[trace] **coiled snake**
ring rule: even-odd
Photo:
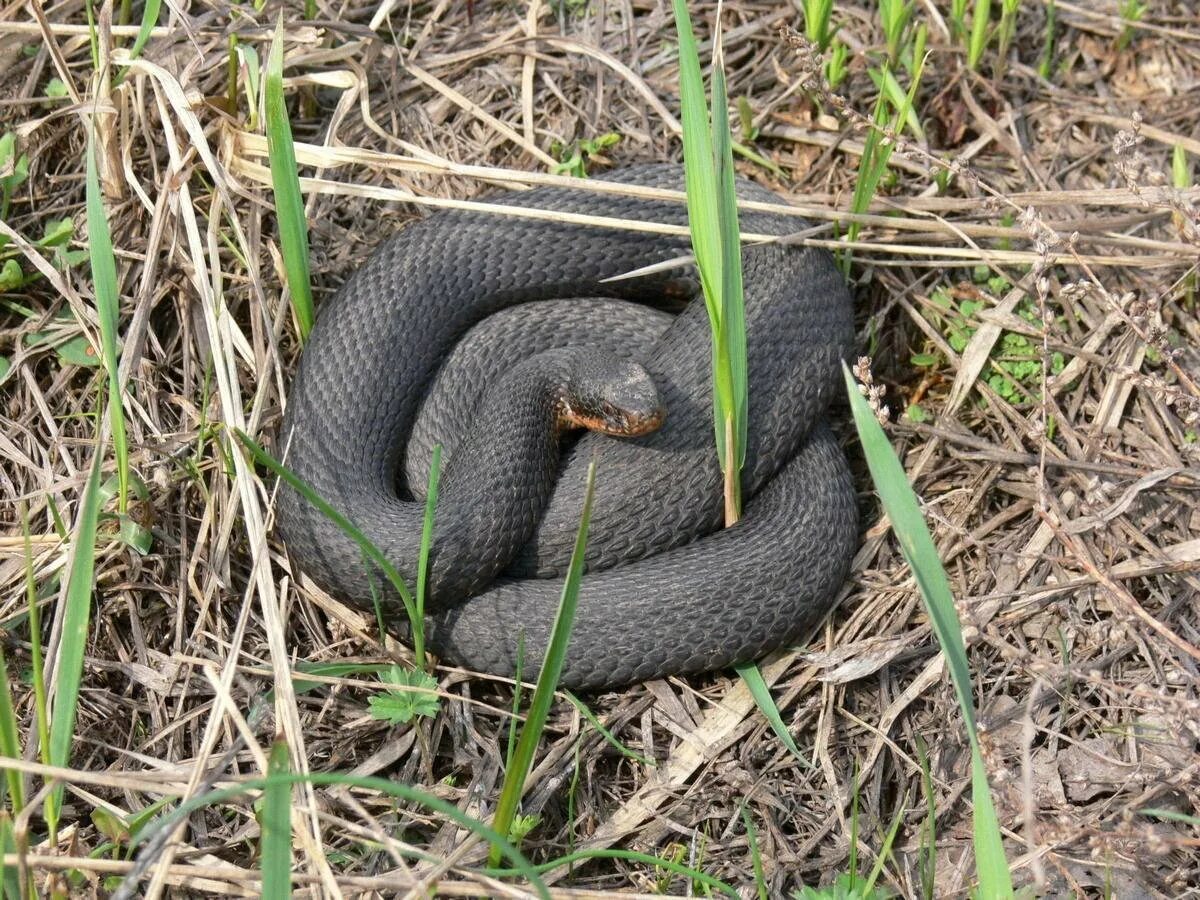
[[[280,441],[286,464],[364,532],[414,586],[429,451],[435,441],[445,445],[426,626],[428,645],[445,660],[482,672],[513,675],[522,634],[525,678],[539,670],[577,529],[588,461],[597,460],[597,486],[581,592],[562,685],[594,690],[672,674],[696,674],[751,659],[793,641],[827,609],[845,575],[857,536],[855,498],[843,454],[822,421],[853,336],[850,296],[828,252],[777,243],[746,245],[743,252],[749,373],[749,436],[743,473],[744,519],[722,530],[722,480],[713,442],[710,334],[693,267],[669,267],[627,280],[607,279],[690,254],[688,238],[458,210],[436,212],[386,240],[323,307],[292,386]],[[585,377],[598,350],[636,360],[649,375],[667,412],[663,427],[642,437],[622,438],[587,432],[559,452],[545,439],[547,411],[530,397],[544,377],[530,357],[546,350],[552,374],[581,352]],[[374,591],[400,623],[399,604],[350,538],[286,485],[280,492],[278,523],[292,556],[325,590],[370,610]],[[545,186],[503,199],[506,205],[680,225],[688,222],[684,204]],[[673,165],[620,170],[610,180],[679,190],[683,172]],[[794,217],[742,210],[742,232],[784,235],[805,227]],[[619,366],[609,378],[620,390],[642,370]],[[742,199],[776,200],[761,188],[739,183]],[[539,458],[513,458],[514,447],[531,447]],[[674,318],[648,307],[679,307]]]

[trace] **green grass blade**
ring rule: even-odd
[[[301,340],[306,340],[312,329],[315,319],[309,267],[309,237],[291,131],[283,93],[283,22],[281,13],[268,57],[264,88],[264,99],[268,153],[285,272]]]
[[[414,654],[418,668],[424,668],[424,657],[416,657],[416,646],[424,642],[416,637],[418,630],[423,635],[423,620],[417,616],[415,602],[401,575],[372,542],[354,525],[286,467],[276,460],[262,447],[244,432],[238,430],[237,435],[257,463],[263,465],[288,484],[341,529],[349,537],[356,543],[365,557],[378,566],[402,600],[413,632]]]
[[[161,0],[146,0],[138,33],[130,50],[130,58],[135,59],[140,55],[158,21],[161,5]]]
[[[422,537],[419,550],[417,584],[417,590],[415,600],[416,620],[424,622],[428,565],[432,542],[435,512],[438,496],[442,451],[442,446],[438,443],[433,449],[427,487],[427,495],[423,521]],[[424,659],[423,628],[413,630],[414,648],[414,656]],[[416,646],[418,639],[421,643],[420,649]]]
[[[762,858],[757,838],[757,832],[745,803],[743,803],[740,810],[746,832],[747,840],[751,856],[756,889],[759,900],[767,900],[768,895]]]
[[[597,731],[607,743],[624,756],[628,758],[653,768],[657,765],[654,760],[637,753],[624,745],[604,726],[586,704],[568,691],[563,691],[565,696]]]
[[[679,42],[680,94],[684,155],[685,183],[691,239],[710,319],[716,332],[720,330],[721,238],[716,175],[710,123],[697,47],[685,0],[672,0]]]
[[[947,577],[904,470],[885,434],[856,385],[848,368],[843,365],[845,382],[849,396],[854,420],[875,487],[903,554],[911,569],[945,658],[964,719],[972,751],[972,772],[973,818],[977,872],[983,897],[1006,897],[1012,895],[1011,877],[1004,855],[1002,841],[979,748],[969,666],[961,629]]]
[[[987,45],[990,22],[991,0],[975,0],[975,5],[972,16],[972,25],[968,50],[968,68],[973,71],[977,69]]]
[[[721,378],[727,381],[729,394],[723,399],[724,414],[733,418],[735,444],[733,457],[735,461],[733,479],[737,501],[736,513],[740,518],[740,484],[737,475],[744,463],[747,432],[748,377],[740,235],[726,84],[723,68],[723,52],[718,25],[713,61],[712,94],[712,126],[714,159],[717,181],[721,255],[721,346],[720,350]],[[717,433],[717,441],[723,444],[726,432],[723,419]]]
[[[269,777],[265,787],[261,816],[262,895],[265,900],[285,900],[292,895],[291,879],[292,859],[291,800],[292,786],[288,781],[275,777]],[[283,739],[277,738],[272,747],[268,763],[268,776],[289,775],[290,769],[288,745]]]
[[[578,600],[578,594],[584,567],[584,556],[595,488],[595,461],[588,468],[582,514],[573,551],[548,645],[526,718],[510,765],[506,771],[504,782],[493,819],[493,828],[499,833],[507,836],[512,826],[530,767],[543,730],[564,663]],[[488,863],[494,867],[499,861],[499,849],[494,846]]]
[[[757,665],[752,662],[735,666],[736,670],[749,690],[758,708],[776,735],[784,745],[794,756],[808,767],[812,767],[812,763],[803,756],[783,721],[781,714]]]
[[[56,662],[56,686],[49,729],[49,763],[56,766],[68,766],[73,741],[92,601],[101,473],[101,451],[97,446],[77,515],[65,600],[66,604]],[[47,798],[45,808],[52,835],[56,834],[63,789],[60,784]]]
[[[0,756],[18,760],[21,756],[20,729],[11,692],[12,682],[9,677],[6,660],[2,645],[0,645],[0,680],[3,684],[0,688]],[[11,808],[14,814],[19,814],[24,807],[25,801],[21,773],[15,769],[7,768],[5,772],[8,794],[11,799]]]
[[[118,478],[118,512],[123,516],[127,510],[129,486],[129,458],[119,373],[119,348],[117,336],[119,317],[119,294],[115,257],[98,177],[95,137],[93,129],[89,132],[86,167],[86,231],[100,331],[102,356],[108,377],[108,406]]]

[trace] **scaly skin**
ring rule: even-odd
[[[793,641],[828,608],[847,570],[857,537],[855,500],[844,458],[820,418],[840,384],[839,363],[849,352],[853,332],[850,297],[828,253],[777,244],[743,248],[749,370],[749,438],[743,475],[744,517],[738,525],[721,531],[721,478],[712,441],[710,337],[702,298],[693,300],[648,348],[633,355],[652,376],[668,412],[663,428],[637,440],[586,434],[566,456],[548,505],[517,485],[490,529],[496,540],[474,546],[483,564],[508,571],[481,592],[441,606],[427,621],[429,648],[450,661],[483,672],[513,675],[519,635],[524,632],[526,678],[537,672],[561,591],[561,578],[576,532],[587,462],[597,460],[597,491],[580,602],[562,683],[576,689],[601,689],[668,674],[696,674],[751,659]],[[612,328],[592,298],[604,296],[667,305],[697,291],[694,270],[681,269],[633,280],[604,283],[604,279],[690,253],[686,238],[453,211],[434,214],[388,239],[323,308],[293,384],[282,436],[288,465],[367,534],[412,581],[424,504],[402,499],[396,481],[422,403],[443,361],[466,332],[489,316],[523,303],[573,297],[570,314]],[[368,608],[381,579],[368,571],[356,546],[294,492],[282,490],[278,523],[300,566],[331,593]],[[546,187],[504,199],[507,204],[686,225],[684,205]],[[626,169],[612,179],[678,189],[683,181],[677,166]],[[806,227],[798,218],[743,211],[742,231],[784,234]],[[541,515],[534,537],[509,561],[506,536]],[[447,536],[471,510],[447,500],[436,511]],[[533,472],[536,461],[480,459],[478,463]],[[475,441],[473,453],[500,452],[501,442]],[[743,198],[774,199],[759,188],[740,186]],[[437,425],[411,448],[420,455]],[[524,357],[542,348],[520,345]],[[463,548],[452,547],[459,567]]]

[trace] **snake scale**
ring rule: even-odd
[[[594,691],[672,674],[698,674],[754,658],[793,641],[830,607],[858,540],[855,496],[844,456],[823,420],[854,338],[850,296],[828,252],[782,243],[745,245],[743,252],[749,374],[749,433],[742,482],[745,504],[742,522],[722,530],[722,478],[713,446],[710,329],[694,266],[662,266],[630,279],[608,279],[689,255],[688,238],[538,218],[445,209],[409,225],[385,241],[321,309],[290,391],[279,445],[287,465],[370,538],[413,586],[424,505],[421,498],[433,443],[445,445],[443,488],[438,501],[426,625],[428,646],[444,660],[481,672],[512,676],[522,641],[525,678],[539,671],[579,522],[588,462],[597,461],[596,494],[576,617],[561,685]],[[578,349],[640,362],[667,412],[661,429],[634,439],[589,432],[544,450],[550,459],[513,459],[511,434],[538,446],[546,412],[529,399],[529,381],[541,378],[530,358],[549,350],[552,370]],[[286,484],[279,495],[278,526],[293,558],[323,589],[369,610],[374,592],[403,631],[400,603],[351,539]],[[553,186],[504,197],[505,205],[686,226],[683,203]],[[613,181],[679,190],[683,170],[667,165],[634,167],[605,176]],[[805,227],[799,218],[743,209],[742,232],[786,235]],[[778,201],[762,188],[738,182],[742,199]],[[480,560],[484,576],[465,571]],[[505,378],[519,368],[525,381]]]

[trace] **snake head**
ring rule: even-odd
[[[665,409],[652,378],[641,365],[600,351],[588,351],[577,356],[573,362],[571,376],[565,382],[560,400],[559,424],[565,428],[583,428],[609,435],[623,437],[636,437],[648,434],[658,429],[665,419]]]

